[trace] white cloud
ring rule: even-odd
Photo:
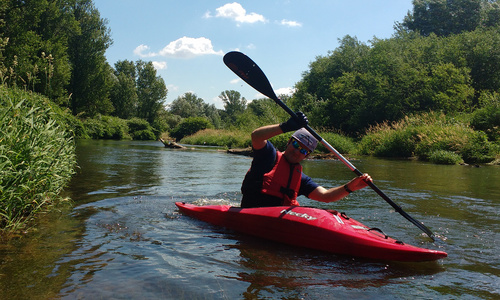
[[[295,91],[295,89],[288,87],[284,87],[286,88],[281,88],[277,90],[275,90],[275,94],[279,96],[280,95],[289,95],[289,96],[293,94]]]
[[[147,57],[151,57],[156,56],[156,54],[152,52],[146,53],[142,53],[145,51],[149,51],[149,46],[142,44],[135,48],[133,52],[134,54],[144,58]]]
[[[175,85],[171,84],[169,84],[168,86],[167,84],[167,89],[170,91],[178,91],[179,89],[179,87]]]
[[[149,46],[141,44],[133,51],[134,54],[143,58],[159,56],[179,58],[190,58],[202,55],[218,55],[222,56],[224,54],[222,50],[216,51],[214,49],[211,40],[203,37],[197,38],[192,38],[184,36],[183,37],[171,42],[157,53],[153,52],[149,52],[150,48]],[[160,69],[166,68],[166,63],[162,62],[156,62],[155,68]]]
[[[248,14],[241,4],[236,2],[232,2],[234,3],[229,3],[222,6],[216,9],[217,12],[216,17],[228,18],[233,20],[239,23],[252,23],[261,22],[265,23],[266,21],[263,15],[258,14],[253,12]],[[206,18],[210,16],[210,14],[205,14]]]
[[[211,40],[204,37],[196,38],[191,38],[185,36],[181,38],[171,42],[158,53],[159,55],[163,56],[181,58],[190,58],[195,56],[204,55],[223,55],[223,51],[214,51]]]
[[[234,79],[229,82],[232,84],[236,84],[240,82],[242,80],[238,79]]]
[[[302,27],[302,24],[296,21],[292,21],[284,19],[279,23],[282,25],[290,27]]]
[[[152,63],[155,69],[158,70],[166,69],[167,67],[167,63],[163,61],[159,62],[161,61],[153,61]]]

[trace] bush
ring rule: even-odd
[[[340,135],[340,134],[333,133],[327,132],[329,133],[321,133],[322,138],[330,144],[334,148],[339,152],[343,154],[353,154],[356,150],[356,145],[352,138]],[[325,153],[330,152],[327,148],[320,143],[318,143],[317,151]]]
[[[130,136],[135,140],[156,140],[157,136],[154,132],[153,128],[146,120],[138,118],[133,118],[126,121],[129,129]]]
[[[205,145],[225,147],[234,148],[245,148],[251,146],[251,139],[249,134],[244,132],[238,131],[221,130],[209,129],[198,131],[198,132],[192,135],[183,138],[180,142],[185,144],[198,145]]]
[[[464,161],[460,155],[456,153],[450,151],[442,150],[438,150],[431,152],[429,155],[429,161],[438,164],[446,164],[451,165],[460,164],[464,162]]]
[[[493,161],[500,152],[500,145],[490,142],[484,132],[475,132],[461,150],[462,155],[466,163],[485,163]]]
[[[75,146],[72,134],[64,129],[68,126],[55,121],[59,119],[50,108],[49,100],[38,95],[0,87],[0,209],[0,229],[11,231],[20,228],[37,212],[48,205],[57,203],[62,200],[59,194],[72,177],[76,163]]]
[[[174,138],[178,141],[185,137],[193,134],[201,130],[213,128],[213,126],[209,120],[203,117],[192,117],[185,119],[177,126],[170,132],[170,136]]]
[[[466,163],[478,163],[489,162],[495,159],[499,152],[499,146],[487,140],[487,135],[482,132],[475,131],[464,122],[436,113],[430,113],[408,117],[398,122],[390,124],[385,123],[372,128],[368,132],[359,143],[360,153],[384,157],[403,157],[415,155],[424,160],[431,160],[431,155],[437,160],[436,155],[441,156],[446,152],[454,153],[461,157]]]
[[[471,125],[474,129],[483,131],[487,134],[490,141],[496,141],[500,143],[500,98],[499,94],[495,93],[491,95],[484,93],[481,97],[480,101],[483,103],[483,107],[472,112]]]

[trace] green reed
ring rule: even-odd
[[[59,194],[69,181],[74,173],[76,163],[75,146],[72,135],[65,130],[62,124],[56,122],[48,100],[35,94],[14,89],[10,89],[0,86],[0,231],[15,231],[25,226],[37,212],[50,205],[59,203],[62,199]]]

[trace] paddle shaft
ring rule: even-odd
[[[256,90],[275,101],[279,105],[292,117],[297,119],[296,113],[289,108],[283,101],[277,97],[267,77],[256,63],[244,54],[239,52],[234,51],[227,53],[224,57],[224,63],[237,75]],[[367,183],[372,189],[395,209],[400,214],[415,225],[429,236],[434,242],[434,234],[422,223],[412,217],[408,214],[398,205],[394,202],[371,181]],[[314,130],[307,124],[304,128],[308,131],[331,152],[340,160],[352,171],[358,176],[364,174],[360,171],[340,153],[326,141]]]

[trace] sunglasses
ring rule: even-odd
[[[299,150],[301,154],[306,155],[307,155],[311,152],[310,151],[301,146],[296,140],[292,140],[292,142],[291,143],[294,148]]]

